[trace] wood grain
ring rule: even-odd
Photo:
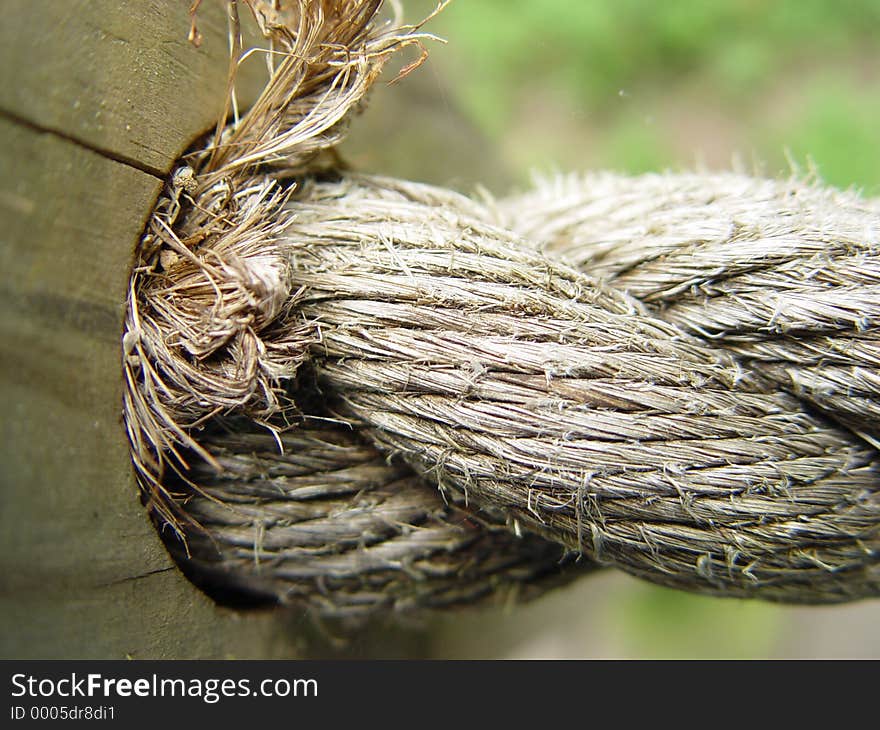
[[[218,609],[177,572],[138,499],[121,418],[120,338],[133,250],[163,182],[158,176],[171,169],[177,155],[215,120],[225,89],[225,24],[223,3],[207,3],[200,20],[205,42],[199,51],[186,42],[188,19],[185,2],[47,1],[6,2],[0,37],[0,398],[4,408],[0,436],[0,656],[20,658],[225,657],[276,657],[297,654],[292,633],[277,615],[242,616]]]
[[[4,4],[4,20],[0,27],[0,110],[17,119],[69,137],[104,154],[162,176],[168,173],[172,164],[196,135],[211,126],[222,110],[227,70],[227,28],[223,3],[213,0],[204,3],[197,20],[204,39],[198,50],[187,40],[189,3],[182,0],[8,0]],[[256,73],[257,63],[246,67]]]

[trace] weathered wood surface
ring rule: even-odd
[[[207,1],[199,17],[205,44],[198,50],[187,43],[188,3],[181,0],[14,0],[5,2],[0,37],[0,400],[4,406],[0,437],[0,657],[276,657],[297,654],[290,619],[264,614],[243,617],[217,608],[181,576],[169,558],[137,497],[121,417],[120,343],[127,285],[134,248],[166,173],[182,150],[218,117],[225,89],[226,29],[223,3]]]
[[[204,40],[199,51],[187,42],[188,17],[187,0],[6,0],[0,34],[0,110],[22,121],[71,137],[83,144],[158,175],[164,175],[195,134],[212,125],[220,111],[225,84],[227,36],[224,4],[215,0],[205,1],[198,17]]]

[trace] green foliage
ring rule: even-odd
[[[801,98],[796,101],[784,124],[772,126],[761,135],[764,139],[763,148],[767,157],[772,156],[780,147],[785,147],[796,162],[808,161],[815,164],[821,177],[829,183],[843,188],[854,186],[863,189],[866,194],[877,195],[880,191],[880,124],[880,99],[875,89],[868,91],[860,87],[851,79],[823,76],[815,81]]]
[[[772,3],[759,0],[730,0],[724,3],[701,0],[585,0],[577,3],[570,0],[482,0],[467,2],[457,1],[439,18],[458,47],[474,62],[472,82],[496,94],[515,87],[519,78],[539,76],[565,78],[583,100],[594,101],[647,78],[690,73],[707,67],[721,84],[740,87],[744,69],[772,74],[799,55],[836,54],[858,44],[869,44],[880,29],[880,4],[875,0],[786,0]]]
[[[687,594],[639,583],[622,597],[610,630],[614,631],[625,655],[639,658],[726,659],[756,658],[770,655],[776,636],[780,630],[780,612],[776,607],[757,602],[729,599],[722,600]]]
[[[880,33],[880,0],[548,0],[455,0],[430,27],[454,44],[442,54],[461,104],[482,129],[509,149],[522,177],[528,167],[606,166],[630,172],[691,165],[704,154],[675,139],[675,128],[685,126],[673,115],[677,102],[685,101],[686,113],[699,115],[702,107],[730,120],[730,127],[709,146],[726,163],[735,155],[763,158],[770,173],[785,172],[786,149],[797,161],[813,160],[830,183],[876,190],[880,183],[880,137],[876,124],[880,86],[880,58],[875,41]],[[523,117],[545,118],[550,122],[575,115],[588,117],[580,139],[560,139],[552,124],[545,139],[535,133],[535,119],[524,128]],[[651,121],[659,108],[666,119]],[[590,145],[589,154],[570,149]],[[854,70],[862,69],[862,78],[853,78]]]

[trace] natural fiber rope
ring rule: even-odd
[[[804,182],[777,183],[730,175],[571,178],[510,201],[479,203],[445,190],[384,178],[309,172],[298,146],[308,139],[309,155],[339,138],[311,124],[316,117],[334,125],[367,87],[387,50],[413,37],[411,29],[376,32],[370,22],[378,3],[361,3],[361,24],[341,45],[318,42],[328,23],[322,3],[299,5],[298,32],[283,37],[302,71],[293,86],[313,90],[307,95],[282,94],[292,119],[270,131],[290,144],[268,145],[278,173],[235,160],[213,168],[211,148],[174,180],[154,217],[133,280],[126,337],[126,415],[136,465],[157,514],[190,535],[186,567],[196,580],[304,604],[327,616],[365,615],[380,609],[437,607],[535,585],[538,578],[589,570],[595,560],[669,586],[716,594],[801,602],[835,601],[880,595],[880,498],[877,445],[877,207],[856,197]],[[304,82],[314,68],[327,88]]]
[[[222,600],[257,600],[306,605],[324,618],[348,620],[467,604],[489,599],[502,604],[535,596],[546,589],[583,574],[594,567],[557,544],[529,535],[517,536],[468,509],[445,503],[436,489],[427,486],[402,464],[388,465],[383,456],[349,430],[306,423],[282,436],[283,454],[270,434],[246,424],[235,424],[233,432],[211,438],[211,452],[225,469],[221,474],[199,465],[191,474],[205,492],[191,501],[188,511],[205,529],[190,536],[188,557],[177,542],[169,543],[195,581]]]
[[[877,447],[880,427],[880,206],[859,196],[799,180],[759,180],[735,174],[648,175],[636,179],[604,174],[591,176],[559,178],[538,186],[535,191],[500,204],[501,222],[577,266],[636,296],[661,318],[704,340],[721,346],[774,381],[847,425]]]
[[[473,206],[444,191],[385,179],[350,178],[339,183],[316,184],[290,204],[295,216],[287,232],[295,279],[304,289],[298,310],[304,320],[319,322],[322,340],[312,348],[313,363],[341,413],[353,416],[381,447],[404,458],[443,489],[454,488],[478,504],[501,507],[514,519],[600,562],[610,563],[666,584],[731,595],[755,595],[788,600],[828,600],[869,595],[877,591],[878,500],[875,452],[839,426],[804,410],[798,400],[755,371],[746,370],[723,350],[707,348],[673,325],[649,316],[633,299],[527,249],[517,238],[468,214]]]

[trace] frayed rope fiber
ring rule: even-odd
[[[880,457],[878,453],[880,261],[877,203],[806,180],[768,181],[735,174],[650,175],[635,179],[605,174],[544,180],[534,191],[506,200],[474,200],[440,188],[344,171],[326,154],[341,138],[341,127],[392,51],[426,37],[416,28],[377,21],[378,2],[295,2],[283,17],[252,1],[258,23],[283,59],[252,112],[216,134],[177,171],[151,220],[132,279],[125,338],[126,418],[135,466],[154,516],[186,538],[171,545],[185,571],[205,589],[306,606],[321,616],[351,618],[537,595],[543,589],[605,565],[657,583],[700,593],[811,603],[843,601],[880,595]]]

